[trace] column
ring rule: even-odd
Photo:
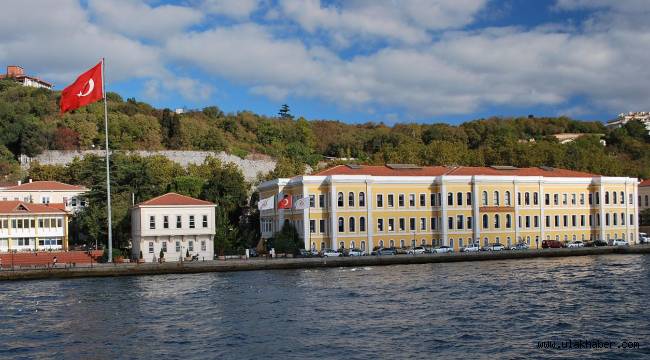
[[[304,246],[305,250],[311,250],[311,233],[310,224],[311,220],[310,216],[311,202],[308,198],[308,208],[302,210],[303,228],[303,238]],[[303,180],[302,184],[302,188],[303,196],[309,198],[309,193],[308,189]],[[314,205],[316,201],[315,198]]]
[[[602,240],[606,240],[605,231],[605,200],[604,202],[605,196],[605,189],[602,182],[602,177],[600,178],[599,189],[599,199],[600,233],[600,239]]]
[[[472,176],[472,201],[473,207],[472,205],[473,229],[473,238],[472,243],[476,242],[480,244],[480,213],[479,209],[480,203],[479,188],[476,180],[476,176]]]
[[[366,246],[365,252],[370,254],[374,246],[373,241],[374,231],[375,225],[374,227],[373,213],[374,203],[373,199],[372,186],[371,187],[372,180],[366,178],[366,207],[367,211],[366,228],[367,237]]]
[[[330,176],[330,231],[331,249],[336,250],[338,249],[337,238],[337,233],[338,229],[337,224],[337,205],[338,207],[337,198],[337,194],[336,187],[332,178]]]
[[[514,219],[513,219],[515,231],[515,236],[514,243],[516,244],[520,242],[519,236],[520,230],[521,225],[519,219],[519,198],[520,200],[519,190],[516,178],[513,181],[513,198],[515,210],[514,215]]]
[[[440,224],[442,231],[442,245],[448,246],[448,232],[447,213],[447,209],[448,205],[447,200],[447,194],[445,180],[444,176],[441,176],[441,184],[440,189],[441,197],[440,201],[441,211],[441,219]]]

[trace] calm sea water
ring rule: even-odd
[[[458,358],[466,359],[591,358],[647,359],[650,355],[650,255],[587,257],[332,269],[226,273],[0,283],[0,358],[123,359],[185,358],[190,359],[296,359],[309,358],[332,359]],[[557,341],[558,347],[566,340],[614,341],[613,350],[538,349],[538,341]],[[622,341],[637,342],[641,348],[632,350],[616,348]]]

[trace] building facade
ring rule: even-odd
[[[262,237],[267,240],[287,221],[293,223],[303,237],[306,249],[343,248],[359,248],[367,252],[377,247],[405,247],[423,244],[436,246],[448,245],[456,250],[474,241],[482,245],[497,242],[511,246],[519,242],[527,242],[532,248],[541,247],[542,240],[602,240],[624,239],[633,244],[638,239],[638,179],[623,177],[609,177],[555,168],[475,167],[423,167],[396,164],[383,166],[341,165],[312,175],[268,181],[258,187],[261,200],[273,196],[276,200],[276,208],[261,211],[260,222]],[[310,207],[303,210],[277,210],[277,201],[287,195],[297,198],[309,197]]]
[[[66,211],[73,212],[78,211],[86,206],[86,200],[84,196],[88,189],[82,186],[72,185],[54,181],[30,181],[24,184],[19,182],[14,186],[9,186],[0,188],[0,201],[20,201],[25,203],[46,204],[63,204]]]
[[[639,184],[639,195],[638,197],[639,211],[642,211],[646,209],[650,208],[650,179],[642,180]]]
[[[163,251],[165,261],[178,261],[185,258],[187,252],[191,256],[198,255],[200,260],[212,260],[214,256],[215,214],[215,204],[205,201],[174,193],[169,193],[136,205],[132,210],[132,257],[140,257],[140,252],[145,262],[154,262],[159,259],[160,251]]]
[[[61,204],[35,204],[18,201],[0,201],[0,252],[17,251],[64,250],[68,250],[68,214]]]
[[[0,79],[10,79],[20,83],[24,86],[39,88],[43,88],[51,90],[53,86],[52,84],[48,82],[33,76],[27,75],[24,73],[24,69],[21,66],[11,65],[7,67],[6,74],[0,74]]]

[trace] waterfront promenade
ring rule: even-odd
[[[59,278],[103,277],[170,274],[266,270],[340,267],[378,266],[405,264],[415,264],[436,263],[517,259],[545,258],[616,254],[624,255],[629,254],[650,254],[650,245],[638,245],[636,246],[581,248],[573,248],[514,251],[482,252],[472,253],[437,254],[378,256],[324,258],[282,258],[268,259],[264,258],[204,261],[194,262],[170,262],[159,264],[138,264],[134,263],[116,264],[96,264],[92,266],[83,266],[70,267],[63,264],[55,268],[29,268],[5,269],[0,272],[0,280],[19,280]]]

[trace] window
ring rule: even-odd
[[[201,240],[201,251],[206,251],[207,247],[206,246],[206,242],[205,240]]]
[[[208,217],[207,215],[203,215],[202,218],[202,226],[203,228],[207,228],[208,226]]]
[[[512,216],[510,214],[506,214],[506,228],[511,228],[512,226]]]
[[[437,218],[431,218],[431,230],[436,230],[437,228]]]
[[[359,231],[361,232],[365,232],[366,230],[366,221],[365,217],[360,217],[359,220]]]
[[[500,196],[498,191],[494,191],[493,196],[493,200],[494,204],[492,205],[496,206],[499,206],[500,204]]]
[[[504,199],[506,207],[507,206],[511,206],[511,195],[509,191],[506,191],[504,197],[505,195],[505,199]]]
[[[168,242],[164,241],[161,243],[162,247],[162,251],[166,253],[167,251],[167,243]]]
[[[398,206],[400,207],[404,207],[405,205],[405,198],[404,194],[399,194],[398,197]]]
[[[559,205],[559,194],[555,194],[553,195],[554,201],[554,205],[557,205],[555,206]]]
[[[360,192],[359,195],[359,206],[361,207],[365,207],[365,194],[364,192]]]
[[[487,229],[489,224],[488,225],[489,221],[488,216],[489,215],[485,214],[483,216],[483,228],[486,229]]]
[[[400,218],[399,221],[399,231],[405,231],[406,229],[406,225],[405,218]]]
[[[319,207],[321,208],[325,208],[326,204],[325,203],[326,199],[324,194],[320,194],[319,197]]]
[[[580,196],[579,204],[582,205],[586,204],[585,203],[585,197],[584,193],[581,193]]]
[[[149,228],[151,229],[155,229],[155,216],[150,216],[149,219]]]
[[[388,207],[394,207],[394,195],[392,194],[388,194],[388,198],[387,199],[388,203]]]
[[[473,205],[472,204],[472,194],[471,192],[467,192],[466,195],[466,204],[469,206]]]
[[[355,219],[354,217],[350,217],[349,220],[349,225],[348,223],[349,228],[349,232],[355,232],[356,224]]]
[[[464,229],[464,219],[463,215],[457,215],[457,219],[456,228],[461,230]]]
[[[350,207],[354,207],[355,205],[355,194],[353,192],[349,192],[348,197],[348,206]]]
[[[325,221],[324,219],[320,219],[319,222],[319,231],[321,234],[325,233]]]
[[[384,228],[383,219],[377,219],[377,226],[378,232],[383,232],[384,230]]]
[[[595,195],[595,203],[597,206],[600,202],[600,197],[599,192],[596,192]]]
[[[181,228],[182,226],[182,217],[179,215],[177,215],[176,218],[176,228]]]
[[[482,206],[487,206],[488,204],[488,195],[487,191],[483,191],[482,194]]]
[[[550,194],[545,194],[545,205],[548,205],[546,206],[550,205]]]
[[[617,204],[618,202],[618,198],[617,193],[618,192],[614,191],[613,190],[612,195],[613,204]]]
[[[191,239],[188,243],[188,250],[192,252],[193,250],[194,252],[194,241],[192,240]]]
[[[605,225],[608,226],[610,225],[610,215],[611,214],[607,213],[605,215]]]
[[[620,193],[620,202],[621,204],[625,204],[625,198],[624,193],[622,190]]]
[[[610,202],[610,194],[611,193],[607,192],[605,194],[605,204],[609,204]]]
[[[462,192],[458,192],[457,195],[457,204],[458,206],[462,206],[463,204],[463,194]]]
[[[388,230],[389,232],[393,232],[395,230],[394,225],[394,220],[395,219],[391,218],[389,219],[388,220]]]
[[[581,215],[580,220],[580,226],[583,227],[586,225],[586,217],[585,215]]]
[[[547,215],[545,218],[545,225],[546,227],[550,227],[551,225],[550,218],[551,217]]]
[[[176,241],[175,244],[175,250],[178,254],[181,250],[181,248],[180,241]]]
[[[425,231],[427,228],[426,218],[420,218],[420,230]]]
[[[612,213],[612,215],[613,225],[616,226],[618,225],[618,218],[616,213]]]
[[[452,217],[448,217],[448,229],[454,229],[454,218]]]
[[[588,204],[591,205],[593,204],[593,195],[594,194],[590,193],[588,195]]]
[[[467,217],[467,229],[472,229],[473,227],[473,221],[472,217]]]
[[[521,196],[521,192],[517,192],[517,205],[521,206],[522,202]]]
[[[416,201],[415,194],[409,194],[409,207],[415,207],[416,205]]]
[[[409,227],[410,231],[415,231],[416,229],[416,219],[414,218],[410,218],[409,221]]]
[[[419,197],[419,204],[421,207],[425,207],[426,205],[426,194],[420,194]]]
[[[575,227],[577,226],[577,217],[576,215],[572,215],[572,226]]]
[[[565,194],[562,194],[562,203],[563,205],[567,205],[568,203],[568,196],[565,192]]]
[[[43,196],[41,199],[41,203],[44,204],[49,204],[50,202],[50,197]]]
[[[430,202],[432,207],[436,206],[437,204],[436,197],[436,193],[431,193],[430,196]]]
[[[563,215],[563,225],[564,227],[568,227],[568,215]]]
[[[148,251],[151,255],[152,254],[154,253],[154,244],[153,242],[149,242]]]
[[[310,229],[310,233],[315,233],[316,231],[315,226],[316,228],[316,221],[314,220],[310,220],[309,225]]]
[[[377,194],[376,197],[376,206],[379,208],[383,207],[383,195],[381,194]]]
[[[526,206],[530,205],[530,193],[528,192],[526,192],[524,196],[524,203]]]
[[[75,207],[76,205],[77,207],[77,199],[76,197],[72,197],[71,202],[71,206]]]
[[[448,195],[448,197],[447,202],[449,206],[452,206],[453,204],[453,193],[449,192]]]
[[[534,192],[533,195],[533,205],[538,205],[539,203],[539,197],[537,192]]]
[[[629,225],[632,226],[634,225],[634,216],[635,215],[631,214],[629,216]]]
[[[500,228],[500,218],[499,214],[495,214],[494,217],[494,228],[496,229]]]
[[[195,228],[195,219],[194,215],[190,215],[189,218],[189,228],[191,229]]]
[[[339,217],[338,220],[338,232],[344,232],[344,221],[343,217]]]
[[[337,206],[339,207],[343,207],[344,205],[343,194],[342,192],[338,192],[337,197]]]
[[[530,228],[531,223],[530,222],[530,216],[525,216],[525,226],[526,228]]]
[[[534,216],[534,227],[537,228],[539,227],[539,218],[538,216]]]
[[[315,195],[309,195],[309,207],[311,208],[315,208]]]

